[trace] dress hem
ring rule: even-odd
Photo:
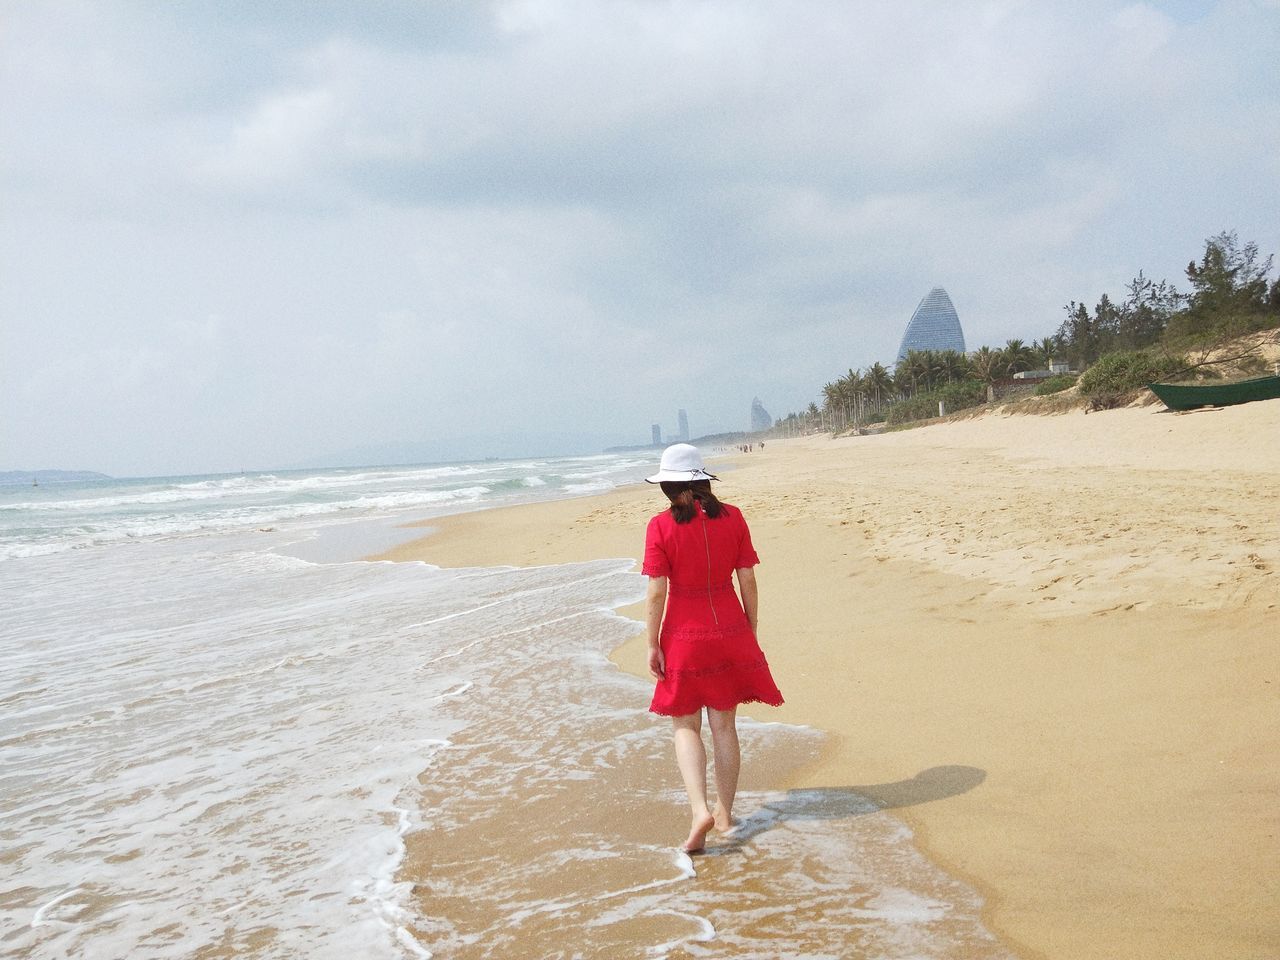
[[[776,700],[759,697],[749,697],[736,700],[728,706],[720,706],[708,703],[698,705],[688,711],[669,710],[665,708],[656,708],[651,704],[648,711],[654,715],[671,717],[684,716],[700,711],[705,707],[723,711],[733,709],[740,705],[757,703],[775,707],[783,705],[785,701],[780,695]]]

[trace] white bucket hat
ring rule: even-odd
[[[674,482],[687,482],[697,480],[719,480],[714,476],[707,472],[700,451],[692,444],[678,443],[667,447],[662,453],[659,472],[645,479],[649,483]]]

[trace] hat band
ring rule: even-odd
[[[691,482],[699,480],[719,480],[717,476],[711,474],[704,469],[680,470],[661,470],[653,476],[646,478],[646,482],[652,483],[671,482]]]

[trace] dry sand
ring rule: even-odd
[[[787,786],[854,787],[900,813],[932,859],[984,892],[989,925],[1022,956],[1057,958],[1277,958],[1280,952],[1280,509],[1280,400],[1178,416],[1148,408],[1046,417],[989,417],[872,437],[772,442],[725,472],[720,494],[746,511],[761,557],[761,639],[788,704],[749,712],[764,718],[814,725],[835,735],[828,754]],[[662,506],[654,488],[641,486],[600,497],[488,511],[433,522],[435,534],[386,555],[447,565],[543,564],[603,557],[639,557],[645,519]],[[644,675],[640,635],[615,655],[622,667]]]

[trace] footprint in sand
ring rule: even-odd
[[[1105,616],[1112,613],[1132,611],[1139,608],[1144,602],[1133,602],[1135,603],[1121,604],[1106,608],[1093,611],[1093,616]]]

